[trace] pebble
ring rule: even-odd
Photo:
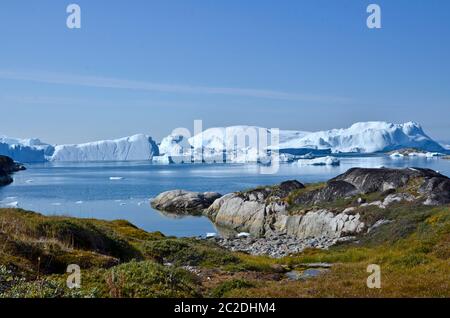
[[[283,235],[284,236],[255,238],[223,238],[217,237],[216,242],[221,246],[229,250],[243,252],[253,255],[264,255],[276,258],[279,258],[300,253],[307,248],[312,248],[327,249],[341,240],[339,239],[334,239],[327,237],[321,237],[319,238],[315,237],[300,239],[296,237]]]

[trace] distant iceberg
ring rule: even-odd
[[[90,161],[126,161],[151,160],[153,156],[158,155],[158,147],[151,137],[143,134],[139,134],[130,137],[120,138],[121,139],[99,141],[81,144],[67,145],[60,145],[56,146],[51,161],[65,161],[69,162]]]
[[[446,149],[427,135],[419,124],[412,122],[401,124],[395,124],[384,122],[361,122],[353,124],[350,128],[313,132],[288,130],[276,130],[253,126],[237,126],[209,128],[199,134],[187,139],[180,135],[172,134],[164,138],[158,146],[152,138],[143,134],[112,140],[106,140],[80,144],[64,145],[53,146],[42,142],[38,139],[19,139],[4,137],[0,137],[0,154],[8,156],[19,162],[70,161],[74,162],[83,161],[119,161],[150,160],[154,158],[153,162],[165,164],[173,162],[221,162],[238,163],[259,162],[268,163],[273,153],[280,154],[280,162],[289,162],[304,156],[311,158],[329,156],[335,153],[370,153],[396,151],[403,148],[413,148],[430,153],[449,153]],[[272,140],[279,140],[273,145]]]
[[[53,155],[54,148],[52,145],[46,144],[42,142],[37,138],[27,139],[9,138],[11,137],[2,136],[0,139],[0,154],[10,157],[14,160],[20,162],[24,162],[28,163],[35,162],[45,162],[49,156]]]
[[[295,162],[295,164],[303,166],[309,165],[312,166],[339,166],[340,164],[340,160],[334,157],[328,156],[324,157],[322,157],[311,159],[299,159],[299,160]]]
[[[282,154],[290,154],[296,156],[324,156],[336,153],[368,153],[385,152],[403,148],[415,148],[430,152],[446,152],[442,146],[427,136],[419,124],[412,122],[401,124],[395,124],[384,122],[359,122],[346,129],[335,129],[326,131],[312,132],[285,130],[279,130],[279,143],[274,145],[266,145],[265,137],[270,140],[274,132],[270,129],[254,126],[238,126],[210,128],[188,140],[190,146],[196,154],[200,153],[206,158],[220,155],[225,150],[227,162],[256,162],[265,157],[272,151]],[[180,146],[172,138],[171,145]],[[283,156],[282,161],[284,161],[290,157]],[[250,144],[249,140],[258,140]]]

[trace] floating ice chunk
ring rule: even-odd
[[[213,238],[217,236],[217,233],[210,232],[212,233],[206,233],[206,238]]]
[[[53,203],[50,205],[55,206],[61,206],[61,203],[57,202]]]
[[[391,154],[390,157],[393,158],[404,158],[404,155],[398,152],[395,152]]]
[[[313,159],[300,159],[294,163],[302,166],[306,166],[310,165],[315,166],[336,166],[340,165],[340,160],[334,157],[328,156],[324,157],[321,157]]]
[[[116,181],[125,179],[122,177],[110,177],[109,180]]]
[[[75,204],[82,204],[85,202],[81,201],[76,201]]]
[[[173,163],[173,162],[170,156],[166,155],[162,155],[164,156],[154,156],[152,159],[152,163],[159,164],[169,164]]]
[[[6,202],[5,206],[11,208],[17,208],[19,207],[19,203],[18,201],[15,201],[7,203]]]

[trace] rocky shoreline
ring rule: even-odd
[[[257,188],[249,191],[232,193],[221,196],[214,194],[215,200],[205,200],[206,194],[177,190],[162,193],[152,201],[152,206],[181,215],[189,213],[206,215],[216,226],[238,233],[243,232],[248,233],[249,237],[215,238],[218,244],[230,250],[244,252],[255,255],[268,255],[274,257],[280,257],[301,252],[307,248],[326,249],[339,242],[352,240],[369,233],[375,228],[390,224],[389,219],[369,217],[373,208],[380,211],[389,210],[391,205],[400,204],[437,206],[450,204],[450,179],[434,170],[417,168],[395,169],[381,168],[375,169],[353,168],[323,184],[305,185],[295,180],[286,181],[278,185]]]
[[[13,180],[10,174],[27,169],[21,164],[16,162],[9,157],[1,155],[0,156],[0,186],[4,186],[9,184],[13,182]]]

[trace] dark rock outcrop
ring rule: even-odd
[[[343,181],[329,181],[323,188],[304,193],[304,194],[296,198],[294,202],[295,204],[310,205],[318,204],[319,203],[330,202],[340,198],[350,197],[355,195],[359,193],[358,189],[350,183]]]
[[[398,169],[380,168],[352,168],[346,172],[328,181],[324,187],[313,191],[307,192],[295,199],[294,204],[311,205],[327,202],[331,202],[338,199],[351,197],[360,194],[366,194],[376,192],[388,194],[404,187],[408,187],[409,183],[415,180],[420,184],[417,190],[424,198],[427,204],[434,205],[445,204],[450,203],[450,179],[431,169],[415,168]]]
[[[9,184],[13,182],[13,180],[10,176],[10,174],[21,170],[25,170],[25,167],[21,164],[17,163],[9,157],[1,155],[0,156],[0,186],[8,185]]]
[[[25,166],[21,164],[16,162],[12,159],[11,158],[6,156],[0,155],[0,169],[9,174],[15,172],[23,170],[26,170]]]
[[[445,177],[432,177],[430,178],[426,178],[422,185],[421,185],[419,189],[419,193],[426,194],[427,198],[424,204],[429,205],[437,205],[446,204],[450,203],[450,179]]]
[[[180,214],[189,214],[202,213],[204,209],[208,208],[215,200],[221,197],[221,194],[214,192],[208,192],[202,193],[196,192],[192,192],[181,190],[174,190],[170,191],[167,191],[160,194],[152,200],[151,204],[153,208],[163,211],[168,212]]]
[[[0,186],[8,185],[9,184],[13,182],[13,180],[4,170],[0,169]]]
[[[344,181],[353,185],[362,193],[383,192],[392,189],[397,189],[406,185],[412,178],[433,178],[431,177],[448,178],[430,169],[416,168],[399,169],[379,168],[352,168],[343,174],[338,176],[330,181]]]
[[[289,180],[281,183],[280,182],[279,189],[280,193],[278,194],[282,197],[286,197],[287,196],[293,191],[305,188],[305,187],[303,184],[296,180]]]

